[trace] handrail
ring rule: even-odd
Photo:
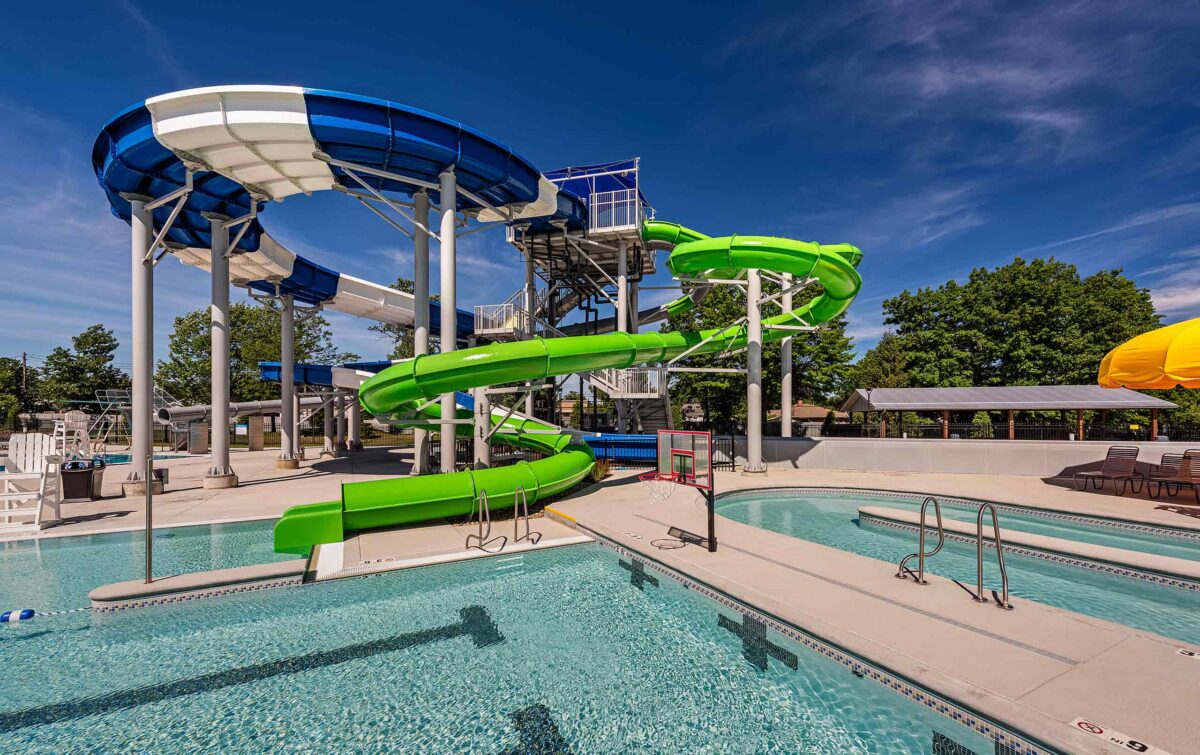
[[[937,554],[944,547],[945,537],[940,504],[936,498],[928,497],[923,501],[920,511],[920,518],[918,551],[907,555],[900,561],[896,578],[905,579],[913,573],[905,565],[914,557],[918,558],[918,572],[914,577],[916,583],[922,585],[928,584],[924,578],[925,570],[925,559]],[[925,553],[926,521],[926,514],[928,505],[933,502],[937,523],[938,535],[939,539],[935,548],[929,553]]]
[[[983,536],[982,532],[984,515],[985,510],[990,510],[992,519],[993,533],[1002,583],[1000,596],[993,590],[992,595],[998,605],[1007,610],[1014,610],[1009,600],[1009,583],[1004,558],[997,512],[994,505],[990,503],[984,503],[979,508],[977,519],[977,590],[973,599],[978,602],[991,602],[984,594],[983,559]]]
[[[502,535],[491,537],[492,524],[490,516],[490,510],[486,490],[480,490],[476,500],[476,504],[468,520],[468,526],[478,515],[478,533],[467,535],[465,545],[466,549],[477,548],[488,553],[499,553],[507,543],[507,537]],[[487,549],[489,545],[497,540],[501,541],[500,547],[493,551]],[[472,544],[474,538],[477,542]]]
[[[539,532],[531,532],[530,528],[527,497],[524,486],[518,486],[514,491],[514,535],[513,544],[527,539],[532,544],[538,544],[543,534]],[[523,519],[525,524],[525,535],[520,535],[520,523]]]

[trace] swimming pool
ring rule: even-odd
[[[144,532],[139,531],[31,539],[0,542],[0,605],[8,608],[32,608],[38,611],[67,610],[89,605],[87,594],[93,588],[110,583],[138,578],[144,574]],[[275,520],[259,521],[156,529],[154,550],[155,574],[160,576],[286,560],[295,556],[273,553],[272,529]]]
[[[108,465],[112,465],[129,464],[132,459],[132,454],[128,453],[109,453],[102,455]],[[183,454],[153,454],[153,460],[166,460],[187,457]]]
[[[1009,504],[996,504],[1003,528],[1063,539],[1190,560],[1200,560],[1200,532],[1139,525],[1077,514],[1020,507]],[[880,506],[918,513],[925,495],[880,491],[840,490],[835,495],[859,506]],[[937,496],[942,508],[943,518],[975,524],[979,502]],[[932,520],[932,508],[928,513]]]
[[[752,621],[630,561],[599,545],[584,545],[105,615],[82,614],[35,620],[0,634],[0,661],[12,683],[0,701],[0,735],[23,752],[126,750],[163,752],[295,750],[441,752],[760,752],[885,753],[941,751],[993,753],[993,741],[769,629],[759,636]],[[948,740],[970,750],[946,750]]]
[[[1200,642],[1200,591],[1176,588],[1133,578],[1086,569],[1007,551],[1005,557],[1012,593],[1027,599],[1192,642]],[[896,502],[845,491],[822,491],[782,488],[740,491],[724,495],[717,500],[717,512],[733,520],[882,560],[880,568],[894,571],[901,558],[917,548],[916,533],[879,526],[859,525],[857,511],[860,505],[891,506]],[[925,562],[927,571],[974,586],[976,579],[975,545],[947,540],[944,550]],[[994,554],[985,554],[985,584],[998,586]],[[1009,516],[1000,514],[1001,527],[1011,527]]]

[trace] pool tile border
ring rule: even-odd
[[[1006,541],[1004,545],[1005,552],[1012,553],[1080,568],[1132,578],[1187,590],[1200,591],[1200,582],[1132,568],[1029,547],[1016,544]],[[897,522],[868,514],[859,513],[858,519],[873,526],[883,526],[907,532],[913,533],[918,532],[919,526],[901,522]],[[970,545],[975,545],[975,537],[945,531],[945,539]],[[994,549],[992,542],[985,539],[985,547]]]
[[[112,613],[133,609],[182,603],[191,601],[281,587],[298,586],[303,584],[303,576],[299,575],[259,581],[225,585],[178,593],[158,595],[140,599],[99,603],[92,601],[92,611],[96,613]]]
[[[601,534],[582,525],[577,528],[593,537],[597,542],[625,557],[642,561],[645,565],[678,583],[743,616],[749,616],[762,622],[780,634],[840,664],[861,678],[869,679],[962,725],[991,740],[999,752],[1015,755],[1052,755],[1053,751],[1033,743],[988,719],[912,683],[903,678],[847,652],[771,614],[766,613],[680,572],[644,554],[630,550]]]

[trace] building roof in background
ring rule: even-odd
[[[871,391],[869,398],[867,389],[857,389],[841,407],[843,411],[929,411],[942,410],[961,411],[991,410],[1174,409],[1176,404],[1127,389],[1109,389],[1094,385],[1069,385],[1065,386],[1025,386],[938,388],[878,388]]]

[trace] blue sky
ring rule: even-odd
[[[125,105],[174,89],[230,83],[279,83],[336,89],[394,99],[463,121],[513,146],[541,168],[641,156],[645,190],[660,216],[712,234],[769,234],[862,247],[864,291],[849,315],[858,348],[869,347],[882,333],[881,301],[903,289],[936,284],[1021,256],[1053,256],[1078,264],[1085,273],[1118,266],[1150,290],[1168,322],[1200,314],[1200,5],[1168,2],[1045,3],[897,2],[717,5],[510,3],[244,3],[166,4],[122,1],[28,5],[6,15],[5,44],[0,54],[0,251],[4,308],[0,353],[43,355],[91,322],[104,322],[125,339],[128,331],[128,227],[111,216],[88,165],[90,147],[102,122]],[[331,193],[268,207],[264,222],[285,244],[337,270],[383,282],[412,273],[409,242],[344,197]],[[459,306],[501,301],[520,284],[521,266],[499,230],[460,243]],[[157,272],[157,354],[162,357],[172,317],[207,304],[207,276],[167,259]],[[355,319],[331,315],[339,345],[370,358],[388,348]]]

